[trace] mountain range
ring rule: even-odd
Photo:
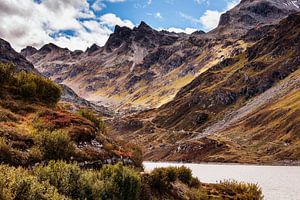
[[[142,146],[146,160],[165,160],[172,161],[266,163],[298,163],[300,154],[300,70],[300,0],[242,0],[240,4],[222,15],[218,27],[210,32],[197,31],[191,34],[177,33],[155,30],[144,22],[132,29],[116,26],[105,45],[101,47],[95,44],[83,51],[73,51],[49,43],[40,48],[27,47],[18,54],[4,40],[0,41],[0,62],[14,61],[19,70],[23,69],[39,73],[65,86],[71,95],[91,104],[90,108],[104,106],[115,111],[107,121],[108,130],[116,139],[134,142]]]

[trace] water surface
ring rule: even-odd
[[[222,180],[234,180],[252,183],[257,183],[262,188],[263,194],[266,200],[300,200],[300,167],[296,166],[266,166],[225,164],[188,164],[166,163],[162,163],[144,162],[145,169],[146,171],[151,170],[157,167],[178,166],[184,165],[192,170],[194,176],[198,177],[200,181],[207,183],[216,183]]]

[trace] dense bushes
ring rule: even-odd
[[[75,164],[68,164],[64,162],[60,161],[59,162],[51,161],[50,161],[48,165],[44,167],[39,167],[35,169],[35,174],[39,181],[42,182],[48,182],[53,186],[57,188],[59,193],[73,198],[78,198],[79,196],[79,190],[78,185],[81,174],[81,171],[79,167]]]
[[[81,171],[79,167],[75,164],[68,164],[64,162],[57,162],[51,161],[46,167],[38,167],[35,171],[35,175],[37,176],[39,181],[46,181],[57,188],[60,194],[63,194],[74,199],[86,199],[90,200],[97,199],[107,199],[130,200],[138,199],[141,185],[140,177],[138,173],[120,164],[114,165],[107,165],[98,171]]]
[[[74,144],[73,143],[69,135],[66,131],[59,130],[51,132],[49,131],[42,131],[36,136],[36,140],[40,150],[41,150],[43,154],[45,159],[50,160],[55,159],[53,160],[62,159],[68,159],[74,154],[75,150]]]
[[[19,72],[15,72],[15,67],[11,64],[6,64],[0,63],[0,87],[6,86],[7,87],[14,87],[18,94],[24,98],[34,100],[38,100],[45,103],[55,104],[59,101],[61,94],[61,90],[59,86],[50,80],[39,75],[23,71]]]
[[[120,164],[114,165],[107,165],[103,167],[100,171],[100,177],[106,184],[107,182],[109,186],[109,190],[106,193],[106,198],[104,199],[111,199],[130,200],[134,200],[138,199],[139,194],[141,185],[141,180],[139,174],[131,169],[128,168],[119,163]]]
[[[59,86],[48,79],[32,73],[28,73],[23,71],[18,73],[14,76],[15,78],[15,83],[20,89],[20,93],[24,98],[37,99],[45,103],[56,103],[59,101],[61,94],[61,90]]]
[[[192,177],[192,173],[190,169],[186,167],[182,166],[183,167],[178,167],[158,168],[154,169],[150,174],[150,185],[155,188],[161,190],[168,190],[172,187],[172,183],[178,180],[185,184],[196,188],[200,186],[200,181],[196,178]]]
[[[189,170],[172,167],[168,168],[159,168],[148,174],[141,175],[133,170],[120,164],[112,165],[107,165],[98,170],[81,170],[76,163],[71,164],[61,161],[51,161],[45,166],[38,166],[31,171],[20,168],[11,167],[4,165],[0,165],[0,199],[10,200],[14,199],[35,200],[58,200],[67,199],[90,200],[105,200],[109,199],[114,200],[161,199],[183,199],[183,192],[190,200],[207,199],[246,199],[261,200],[262,196],[260,188],[253,184],[248,184],[231,181],[226,181],[219,184],[206,184],[202,187],[197,187],[193,188],[180,181],[178,177],[182,175],[186,175]]]
[[[36,177],[32,175],[27,171],[23,169],[19,168],[15,168],[4,165],[0,165],[0,199],[7,200],[19,199],[26,200],[59,200],[68,199],[63,196],[59,194],[55,188],[46,182],[39,182]]]

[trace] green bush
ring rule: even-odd
[[[4,85],[10,84],[12,78],[14,73],[15,73],[15,66],[9,63],[8,64],[0,63],[0,87]]]
[[[154,169],[150,174],[150,185],[155,188],[159,190],[163,191],[171,189],[172,185],[172,183],[178,180],[190,187],[199,187],[200,183],[200,182],[197,178],[193,178],[191,170],[188,168],[183,166],[181,167],[176,167],[158,168]]]
[[[3,137],[0,137],[0,163],[3,163],[15,166],[19,166],[24,164],[26,159],[24,155],[23,155],[24,153],[13,148],[12,147],[7,141],[8,140]]]
[[[191,169],[188,168],[184,166],[180,166],[182,167],[178,167],[176,170],[177,176],[179,180],[183,183],[188,184],[186,185],[190,185],[192,178],[192,173]]]
[[[20,92],[23,97],[28,98],[35,97],[37,92],[37,86],[35,82],[28,82],[30,83],[26,83],[20,87]]]
[[[123,166],[123,165],[119,163],[115,165],[105,165],[100,171],[100,179],[104,181],[107,186],[106,189],[105,193],[103,194],[105,198],[103,199],[108,199],[129,200],[134,200],[138,199],[141,186],[141,179],[139,174],[133,170]]]
[[[43,182],[47,181],[58,189],[59,193],[75,199],[100,200],[112,199],[125,200],[134,200],[138,199],[141,186],[141,179],[138,173],[120,164],[114,165],[107,165],[98,171],[81,171],[79,167],[75,164],[68,164],[62,161],[54,162],[56,161],[50,161],[48,165],[44,167],[39,167],[34,170],[34,174],[37,176],[38,180]]]
[[[83,117],[87,119],[93,123],[96,127],[100,129],[101,133],[106,133],[106,128],[105,124],[101,118],[96,116],[94,113],[86,109],[82,109],[78,111],[78,114]]]
[[[60,161],[54,162],[56,161],[50,161],[48,165],[44,167],[37,167],[34,171],[34,173],[37,177],[40,182],[49,182],[51,185],[56,187],[59,193],[73,198],[75,199],[79,197],[79,180],[81,175],[81,171],[79,167],[75,164],[67,164],[66,162]]]
[[[32,176],[25,170],[21,168],[17,168],[9,167],[5,165],[0,165],[0,199],[7,200],[19,199],[26,200],[61,200],[68,199],[58,193],[56,189],[46,182],[39,182],[36,177]]]
[[[45,103],[49,103],[54,104],[58,102],[60,98],[61,94],[61,88],[56,84],[50,80],[41,76],[23,71],[18,73],[14,76],[15,78],[14,85],[18,87],[20,89],[20,93],[24,98],[37,99]]]
[[[111,183],[104,182],[100,177],[100,173],[95,171],[84,171],[81,176],[79,182],[80,191],[79,195],[79,199],[94,200],[100,200],[105,199],[107,193],[113,192],[112,190]]]
[[[43,154],[45,159],[52,160],[68,159],[71,157],[70,156],[74,155],[75,149],[74,143],[72,142],[70,137],[68,133],[65,131],[61,130],[57,130],[52,132],[46,131],[39,132],[37,136],[36,135],[36,140],[39,148]]]
[[[221,193],[232,194],[235,196],[235,199],[258,200],[262,200],[263,198],[262,191],[260,187],[256,184],[246,183],[229,180],[226,180],[219,183],[218,188],[223,192]]]
[[[173,183],[176,179],[175,168],[155,168],[150,174],[150,185],[157,190],[161,191],[162,192],[170,190],[172,186],[172,181]]]

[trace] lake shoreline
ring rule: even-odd
[[[171,161],[156,161],[146,160],[142,162],[153,163],[162,163],[179,164],[196,164],[213,165],[236,165],[253,166],[271,166],[269,167],[276,166],[285,166],[294,167],[292,166],[299,167],[300,165],[300,160],[298,161],[288,161],[284,162],[268,163],[249,163],[227,162],[189,162]]]

